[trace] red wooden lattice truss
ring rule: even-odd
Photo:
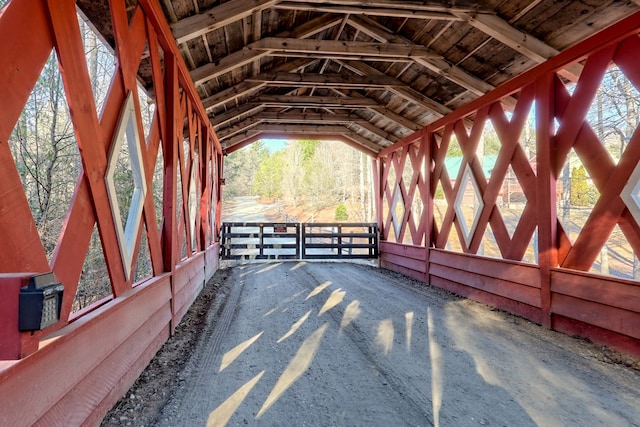
[[[0,306],[0,420],[7,425],[76,425],[98,421],[135,379],[185,313],[203,285],[217,268],[222,150],[157,2],[141,0],[133,11],[127,10],[124,1],[109,1],[115,40],[116,69],[101,113],[96,109],[74,0],[11,1],[0,13],[0,57],[4,58],[0,73],[0,158],[0,233],[3,241],[0,256]],[[83,166],[68,213],[51,260],[47,259],[7,141],[52,50],[57,57]],[[162,212],[155,211],[153,191],[146,193],[132,257],[133,269],[146,231],[152,275],[134,284],[123,261],[105,179],[110,149],[122,109],[129,94],[133,94],[136,126],[140,135],[144,135],[138,96],[137,72],[144,54],[151,58],[155,111],[147,141],[140,144],[143,174],[147,188],[151,188],[159,150],[162,146],[163,190]],[[52,271],[65,287],[60,323],[36,333],[19,333],[17,328],[18,290],[31,274]],[[98,229],[113,294],[73,314],[72,305],[95,224]],[[191,186],[197,188],[195,221],[189,209]]]
[[[640,133],[636,128],[618,163],[613,160],[587,120],[587,115],[607,70],[615,64],[635,88],[640,88],[640,60],[637,54],[640,48],[640,15],[634,15],[563,53],[381,152],[377,161],[378,212],[383,242],[381,248],[383,266],[409,275],[426,282],[510,311],[557,330],[579,335],[640,355],[640,285],[636,281],[598,275],[589,272],[615,227],[619,227],[636,254],[640,253],[640,227],[621,195],[630,181],[638,179],[634,171],[640,160]],[[558,180],[572,148],[600,194],[577,238],[572,241],[559,218],[556,205]],[[499,195],[510,167],[527,201],[510,235],[500,208]],[[491,125],[500,141],[500,148],[491,171],[483,170],[481,142],[483,129]],[[521,144],[525,123],[535,116],[535,160],[531,160]],[[462,157],[457,176],[450,176],[445,161],[452,141],[459,144]],[[455,209],[475,191],[476,221],[466,221],[464,211]],[[578,62],[583,66],[578,82],[565,82],[560,76],[560,70]],[[486,242],[489,229],[496,242],[493,257],[482,256],[480,249]],[[443,191],[446,208],[441,218],[434,218],[436,194]],[[537,261],[522,262],[535,235],[537,239]],[[506,112],[503,101],[507,98],[518,100],[512,111]]]

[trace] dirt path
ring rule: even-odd
[[[414,425],[471,426],[480,425],[521,426],[534,425],[555,426],[628,426],[640,423],[640,372],[620,365],[602,362],[602,353],[592,344],[548,331],[519,318],[455,297],[445,291],[425,287],[401,276],[370,267],[347,264],[310,264],[294,262],[288,263],[244,265],[225,270],[221,289],[223,296],[208,313],[201,339],[180,377],[179,384],[157,422],[162,426],[223,425],[324,426],[371,426]]]

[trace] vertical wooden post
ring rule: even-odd
[[[372,166],[374,183],[374,193],[376,196],[376,216],[381,240],[384,235],[383,218],[382,206],[383,186],[382,180],[383,172],[383,158],[372,158]]]
[[[420,220],[425,222],[425,250],[426,254],[425,261],[425,282],[429,284],[429,270],[430,250],[433,245],[433,223],[434,219],[433,204],[433,196],[431,191],[432,185],[432,178],[435,179],[432,175],[433,145],[433,138],[432,133],[425,128],[422,132],[421,143],[423,147],[424,177],[424,190],[426,193],[426,203],[423,209],[423,216]]]
[[[166,115],[167,119],[166,132],[163,139],[164,173],[163,171],[163,213],[162,246],[165,272],[171,272],[171,290],[172,294],[171,305],[172,320],[171,325],[171,334],[175,329],[173,318],[175,314],[175,267],[177,256],[176,194],[177,164],[177,140],[176,135],[177,129],[183,129],[177,122],[178,112],[180,107],[178,87],[178,70],[175,57],[171,53],[165,52],[165,83]]]
[[[551,310],[551,268],[557,267],[557,223],[556,200],[556,178],[553,166],[554,124],[555,106],[554,97],[554,87],[555,77],[553,73],[548,73],[539,78],[536,83],[536,138],[537,156],[538,200],[537,206],[539,234],[538,243],[541,290],[541,323],[548,328],[552,327]]]

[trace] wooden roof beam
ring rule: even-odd
[[[304,139],[314,138],[317,135],[344,135],[357,142],[361,145],[376,153],[380,151],[386,146],[393,145],[388,141],[384,141],[384,146],[376,143],[343,126],[337,125],[287,125],[259,124],[247,132],[236,135],[224,141],[222,145],[224,149],[241,142],[257,133],[265,132],[283,135],[304,135]]]
[[[413,43],[387,43],[328,40],[287,38],[267,37],[250,44],[246,48],[252,50],[268,51],[271,55],[282,54],[286,56],[297,54],[311,54],[315,56],[326,55],[330,58],[343,56],[352,57],[378,58],[386,60],[392,60],[422,58],[442,58],[437,54],[425,47],[420,47]]]
[[[212,63],[206,64],[191,71],[190,74],[193,81],[197,85],[220,76],[237,68],[257,60],[269,54],[269,51],[261,50],[252,50],[244,48],[224,57]],[[287,37],[300,38],[310,37],[316,34],[334,26],[341,22],[342,17],[329,14],[326,14],[309,21],[292,31],[286,31],[278,34],[278,37],[287,38]]]
[[[259,131],[254,131],[245,137],[229,142],[224,149],[225,155],[230,154],[259,140],[266,139],[277,139],[300,140],[308,139],[308,135],[292,134],[288,134],[276,132]],[[336,141],[344,143],[365,154],[372,157],[376,157],[381,148],[379,147],[373,150],[366,147],[361,143],[367,140],[352,132],[348,134],[316,134],[313,136],[314,140],[332,141]]]
[[[494,14],[480,14],[456,13],[457,16],[464,20],[472,26],[538,63],[541,63],[558,54],[558,50],[548,45],[539,39],[529,34],[514,27],[506,21]],[[577,81],[582,70],[582,65],[575,64],[560,72],[564,76],[574,81]]]
[[[374,88],[384,89],[391,86],[405,86],[405,84],[396,79],[383,74],[374,76],[370,75],[340,74],[295,73],[272,72],[245,79],[246,82],[260,83],[266,85],[305,87],[312,87],[321,86],[325,88],[330,87],[353,88],[359,89]]]
[[[255,79],[253,80],[245,80],[238,84],[203,99],[201,99],[206,110],[210,110],[230,102],[234,101],[238,98],[248,95],[258,90],[266,85],[266,83]],[[274,73],[285,72],[294,72],[303,68],[311,64],[316,61],[310,61],[306,59],[297,59],[292,61],[289,61],[274,68]]]
[[[261,11],[275,5],[281,0],[230,0],[201,13],[182,19],[170,26],[177,43],[177,45],[204,35],[207,33],[221,28],[231,23],[247,17],[251,15],[255,12]]]
[[[347,109],[369,107],[374,107],[379,105],[378,101],[373,99],[364,97],[360,98],[352,97],[309,96],[272,95],[271,95],[263,95],[252,100],[249,104],[260,104],[271,107],[296,107],[319,108],[328,108]]]
[[[382,105],[376,105],[365,108],[376,115],[380,115],[411,131],[416,131],[424,127],[393,111],[387,107]],[[331,90],[339,96],[356,98],[371,99],[360,93],[353,91],[344,91],[333,88]]]
[[[357,6],[351,5],[342,5],[320,4],[284,1],[273,6],[277,9],[309,11],[359,15],[394,17],[415,19],[432,20],[443,20],[458,21],[462,19],[449,12],[415,9],[396,8],[397,4],[389,4],[388,7],[369,7],[365,4]]]
[[[442,117],[452,111],[451,109],[431,99],[407,85],[402,84],[400,85],[388,86],[386,89],[395,94],[428,110],[438,117]],[[386,76],[384,73],[362,62],[350,61],[337,61],[341,64],[357,73],[364,75],[369,75],[379,77]]]
[[[432,57],[428,59],[420,58],[414,58],[415,62],[437,74],[441,75],[477,95],[482,95],[494,89],[493,86],[470,74],[458,67],[449,63],[444,59]],[[414,43],[410,40],[396,34],[372,19],[362,16],[351,16],[348,22],[351,26],[373,38],[381,42],[388,43]]]
[[[369,123],[358,115],[345,113],[332,114],[304,113],[289,112],[285,113],[267,112],[260,112],[235,124],[216,131],[217,136],[222,140],[253,127],[258,124],[263,123],[281,123],[291,124],[295,123],[307,125],[314,124],[318,125],[335,124],[347,125],[355,123],[362,124],[363,129],[367,126],[364,122]],[[371,130],[371,132],[390,141],[395,142],[398,138],[393,139],[393,136],[377,128],[377,131]],[[390,136],[390,138],[385,137]]]

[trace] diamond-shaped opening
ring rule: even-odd
[[[489,223],[484,232],[483,238],[479,246],[477,251],[477,255],[493,258],[498,258],[502,259],[502,255],[490,225]]]
[[[382,217],[385,224],[390,215],[389,202],[386,192],[384,194],[383,192],[382,203]]]
[[[640,224],[640,164],[637,164],[621,193],[621,197],[637,223]]]
[[[468,246],[475,231],[479,217],[484,206],[483,200],[472,173],[468,164],[463,174],[462,182],[455,200],[454,208],[462,230],[466,245]]]
[[[386,165],[389,169],[389,171],[386,185],[390,188],[394,188],[396,184],[396,170],[395,163],[390,160],[389,160]]]
[[[8,142],[34,221],[47,257],[50,261],[61,232],[82,166],[80,155],[67,105],[65,92],[55,52],[51,52],[13,130]]]
[[[496,132],[492,121],[488,119],[484,125],[480,143],[478,144],[478,148],[476,152],[478,159],[482,165],[483,172],[486,179],[489,179],[493,171],[501,146],[501,142]]]
[[[640,280],[640,263],[636,254],[620,228],[616,225],[602,249],[598,258],[591,267],[591,272],[608,276],[626,279],[636,280]]]
[[[160,144],[157,155],[152,183],[152,188],[154,199],[154,205],[158,229],[161,230],[164,212],[163,211],[164,181],[164,162],[162,144]]]
[[[418,186],[415,193],[411,208],[411,214],[410,219],[413,223],[416,229],[418,228],[423,220],[424,206],[421,194],[423,194]],[[415,244],[420,245],[422,242],[415,242]]]
[[[523,262],[528,263],[534,264],[538,264],[538,233],[537,226],[527,247],[524,255],[522,259]]]
[[[634,132],[640,123],[640,93],[619,67],[613,64],[605,74],[595,97],[586,116],[587,121],[616,164],[620,160]]]
[[[444,168],[447,170],[448,175],[451,180],[456,180],[459,174],[460,168],[462,164],[463,155],[456,135],[452,133],[446,155]]]
[[[156,105],[153,99],[149,97],[146,89],[139,84],[137,88],[140,107],[141,113],[142,122],[144,133],[144,139],[147,145],[149,142],[150,130],[155,118]]]
[[[557,181],[557,211],[558,219],[567,233],[571,242],[575,242],[575,240],[580,233],[600,195],[597,189],[593,183],[587,171],[572,148],[569,154],[566,162]]]
[[[112,49],[103,39],[101,35],[96,33],[81,12],[78,12],[78,18],[87,66],[91,83],[93,95],[97,111],[101,112],[103,108],[111,83],[116,71],[117,60]]]
[[[146,279],[150,278],[153,274],[153,270],[150,255],[146,226],[143,221],[143,229],[141,234],[140,245],[138,254],[135,266],[134,283],[140,283]]]
[[[183,209],[182,200],[183,200],[182,195],[182,177],[181,168],[178,166],[176,174],[176,185],[175,189],[176,193],[176,220],[179,224],[182,218]]]
[[[405,213],[404,197],[402,193],[400,185],[397,185],[393,198],[392,205],[392,220],[394,228],[395,234],[399,239],[402,226]]]
[[[433,197],[433,215],[434,221],[438,231],[442,229],[443,220],[447,210],[448,206],[443,187],[440,179],[437,184],[436,190]]]
[[[97,225],[95,225],[91,238],[88,251],[85,258],[77,289],[72,306],[72,311],[75,312],[84,308],[106,297],[112,296],[112,289]]]
[[[405,187],[408,191],[413,181],[414,183],[414,170],[410,155],[408,155],[405,162],[404,167],[402,178]],[[410,150],[413,151],[412,147]]]
[[[515,173],[510,165],[504,178],[496,204],[501,213],[506,227],[510,237],[512,238],[517,226],[524,211],[527,201],[526,196],[519,182]]]
[[[129,93],[121,111],[119,120],[110,151],[105,181],[107,185],[108,193],[117,233],[124,270],[128,280],[131,276],[132,260],[140,227],[142,212],[146,190],[146,181],[144,177],[144,167],[141,148],[141,139],[139,135],[132,93]]]
[[[197,238],[198,228],[196,223],[197,213],[199,210],[199,198],[197,174],[198,162],[197,154],[196,153],[191,169],[191,176],[189,186],[189,224],[191,236],[191,247],[193,252],[196,252]]]
[[[455,226],[452,226],[449,233],[446,244],[445,248],[449,250],[455,252],[462,253],[463,251],[462,245],[457,231]]]

